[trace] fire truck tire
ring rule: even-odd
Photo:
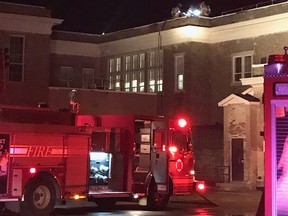
[[[147,206],[149,210],[159,210],[164,209],[167,205],[169,201],[170,197],[169,193],[165,194],[159,193],[157,191],[157,185],[153,179],[149,187],[149,193],[147,199]]]
[[[56,190],[52,182],[47,178],[40,177],[35,179],[28,183],[27,187],[25,190],[24,196],[24,200],[21,204],[21,214],[25,216],[46,216],[50,214],[53,210],[56,202]]]
[[[110,208],[116,205],[117,200],[112,198],[99,198],[95,200],[95,202],[99,208],[106,209],[106,208]]]

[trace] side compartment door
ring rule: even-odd
[[[90,138],[87,136],[75,136],[71,135],[66,138],[67,152],[66,178],[66,189],[64,189],[72,195],[70,196],[77,194],[83,194],[84,191],[87,191],[88,173],[87,174],[88,164],[89,146]]]
[[[168,179],[169,171],[169,160],[167,152],[165,150],[166,145],[167,141],[167,130],[165,130],[166,127],[165,122],[160,122],[156,121],[152,123],[152,142],[151,163],[151,170],[155,179],[155,181],[157,184],[157,188],[158,192],[168,192],[169,186],[168,188],[169,177]]]

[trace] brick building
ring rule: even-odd
[[[183,17],[101,35],[52,30],[52,26],[60,24],[63,20],[51,18],[49,10],[39,7],[0,3],[0,47],[10,49],[10,68],[4,71],[3,88],[0,95],[0,104],[36,106],[40,103],[47,103],[52,110],[70,109],[68,94],[73,89],[77,89],[77,100],[81,105],[80,114],[129,114],[174,116],[180,113],[190,116],[193,126],[197,178],[213,182],[231,182],[254,188],[258,180],[263,180],[263,149],[261,133],[263,127],[261,97],[262,83],[257,80],[263,73],[263,68],[269,54],[284,52],[282,47],[288,43],[287,33],[288,3],[285,2],[216,17]]]

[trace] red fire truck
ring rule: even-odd
[[[288,215],[288,207],[287,203],[288,197],[288,177],[287,173],[288,167],[287,168],[288,154],[288,48],[286,45],[284,48],[285,53],[283,54],[270,55],[266,66],[265,64],[264,77],[264,124],[265,152],[265,181],[264,190],[258,211],[259,211],[259,215],[272,216]]]
[[[206,187],[204,181],[197,181],[195,178],[195,174],[194,165],[195,161],[193,153],[192,138],[191,127],[189,119],[185,116],[179,116],[173,120],[169,120],[169,126],[168,135],[169,139],[168,143],[169,161],[169,173],[171,181],[171,185],[173,185],[172,194],[176,194],[181,195],[194,193],[196,189],[196,191],[201,192],[205,191]]]
[[[179,124],[174,121],[168,121],[163,118],[152,118],[128,115],[104,115],[99,116],[83,115],[67,112],[55,112],[45,108],[30,109],[2,106],[0,110],[0,148],[1,158],[0,163],[1,167],[0,186],[0,203],[13,211],[19,211],[25,215],[41,216],[50,214],[56,203],[61,203],[68,199],[86,199],[100,206],[110,206],[121,200],[138,201],[140,205],[146,206],[152,209],[162,208],[166,206],[172,194],[189,194],[197,188],[204,189],[204,183],[195,181],[193,166],[194,162],[189,125],[183,118],[179,119]]]

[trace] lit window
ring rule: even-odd
[[[137,72],[133,73],[132,78],[132,90],[133,92],[137,92],[138,84],[137,86],[138,82],[137,77],[137,73],[135,73]]]
[[[139,68],[141,69],[145,68],[145,54],[143,53],[142,52],[139,56]]]
[[[243,52],[245,53],[236,54],[232,56],[233,78],[233,83],[241,82],[240,81],[240,79],[243,78],[247,78],[252,77],[252,69],[253,53],[251,52]]]
[[[117,72],[121,71],[121,58],[116,58],[116,70]]]
[[[140,71],[139,76],[139,88],[140,92],[144,92],[145,90],[145,76],[144,71]]]
[[[114,85],[113,80],[113,76],[109,76],[109,89],[112,90],[114,89],[114,86],[113,83]]]
[[[125,69],[126,71],[130,71],[131,69],[131,56],[126,56],[125,59]]]
[[[130,74],[125,74],[125,78],[124,89],[127,93],[128,92],[130,91]]]
[[[60,76],[60,80],[63,86],[67,87],[71,87],[72,83],[73,69],[72,67],[62,66],[61,67]]]
[[[149,67],[155,67],[156,65],[156,55],[155,51],[151,51],[149,54]]]
[[[116,75],[115,84],[115,89],[116,91],[120,91],[121,89],[121,76],[120,75]]]
[[[111,72],[115,72],[115,59],[109,59],[109,70],[110,74]]]
[[[177,75],[177,89],[179,90],[183,90],[183,86],[184,76],[182,74],[178,74],[180,75]]]
[[[112,90],[120,91],[121,89],[121,76],[119,75],[112,75],[114,76],[110,76],[109,79],[109,89]]]
[[[10,36],[10,40],[9,57],[9,81],[13,81],[22,82],[23,80],[23,73],[24,57],[24,37],[22,36]]]
[[[163,87],[163,79],[162,70],[160,69],[158,70],[157,71],[157,91],[160,92],[164,89],[162,89]]]
[[[132,62],[132,69],[135,70],[138,68],[138,56],[137,55],[133,55],[132,59],[133,57]]]
[[[157,67],[161,67],[162,65],[163,59],[162,55],[163,57],[163,53],[161,49],[160,51],[158,50],[156,51],[151,51],[149,54],[149,66],[150,68]]]
[[[155,87],[155,82],[156,84],[155,80],[155,76],[156,70],[151,69],[150,71],[149,69],[149,92],[155,92],[156,88]]]
[[[176,81],[175,85],[176,89],[176,91],[180,91],[184,89],[184,84],[183,86],[184,80],[184,54],[177,54],[177,56],[176,54],[174,58],[175,60],[175,69]]]

